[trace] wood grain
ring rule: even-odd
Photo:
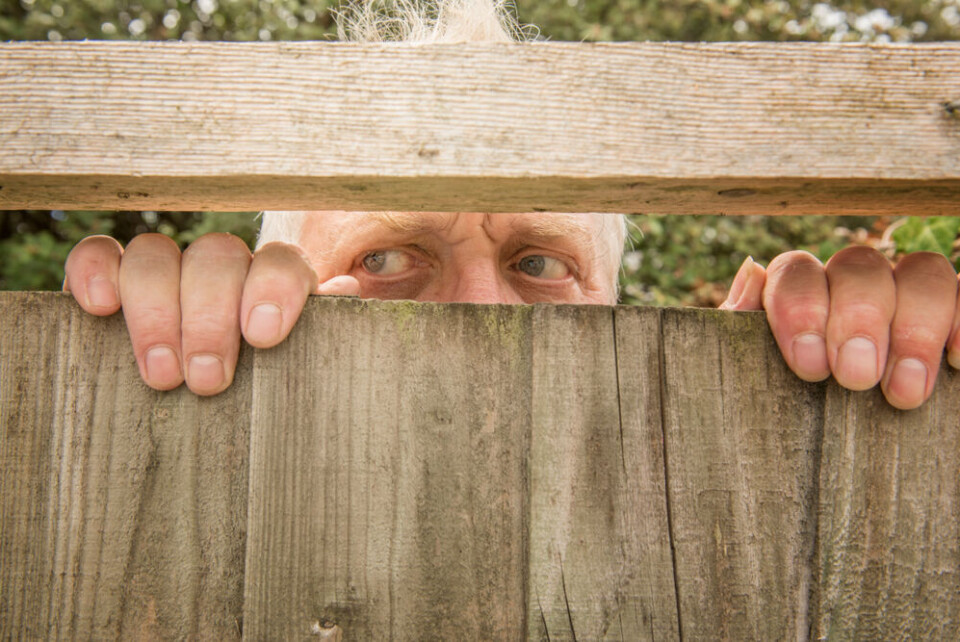
[[[533,355],[533,417],[531,449],[530,583],[528,599],[528,640],[618,640],[677,639],[676,603],[667,518],[659,404],[659,321],[656,309],[618,309],[616,325],[609,307],[538,308],[534,318]]]
[[[345,640],[516,639],[523,636],[525,616],[528,427],[530,423],[530,307],[361,302],[341,298],[312,305],[293,336],[278,349],[257,353],[252,437],[250,527],[248,541],[244,635],[252,639],[307,639],[317,622],[339,625]]]
[[[944,367],[933,398],[918,411],[896,412],[874,391],[850,394],[834,384],[802,384],[786,370],[761,313],[578,306],[485,306],[377,302],[313,297],[289,341],[272,351],[244,351],[230,392],[202,400],[183,390],[159,394],[140,385],[121,318],[89,318],[64,294],[0,293],[0,638],[7,639],[581,639],[951,639],[960,624],[960,376]]]
[[[39,208],[197,209],[320,209],[478,211],[585,211],[736,214],[960,214],[960,121],[943,106],[960,98],[960,44],[943,43],[917,45],[580,43],[424,45],[362,45],[335,43],[70,43],[0,43],[0,209]]]
[[[810,631],[809,604],[813,589],[813,561],[816,532],[816,495],[823,413],[823,385],[805,384],[793,377],[777,354],[762,313],[732,315],[717,311],[667,310],[663,310],[663,401],[667,479],[682,637],[690,639],[755,640],[806,639]]]
[[[242,357],[239,376],[229,394],[202,400],[184,391],[161,395],[141,385],[121,318],[101,320],[83,314],[68,295],[45,293],[3,293],[0,308],[0,609],[0,638],[91,639],[240,639],[243,561],[246,508],[250,362]]]
[[[960,397],[957,393],[960,378],[954,370],[942,368],[933,398],[917,411],[903,412],[888,406],[877,389],[856,395],[831,384],[829,388],[820,480],[818,572],[822,595],[815,636],[833,639],[953,639],[960,628],[960,412]]]

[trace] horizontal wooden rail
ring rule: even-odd
[[[953,639],[960,624],[960,375],[943,370],[933,399],[916,412],[895,411],[874,391],[852,394],[832,384],[804,384],[787,372],[760,314],[641,308],[440,305],[313,298],[291,338],[276,350],[243,352],[234,387],[215,398],[151,391],[140,383],[121,320],[86,317],[66,295],[0,293],[0,639],[303,639],[339,628],[345,640],[500,639]]]
[[[1,44],[0,53],[0,208],[99,208],[173,210],[328,209],[469,211],[584,211],[733,214],[960,214],[960,44],[898,45],[781,44],[568,44],[360,45],[329,43],[189,43],[74,42]]]

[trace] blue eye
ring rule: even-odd
[[[525,273],[531,276],[538,277],[543,273],[546,261],[545,262],[545,257],[538,255],[533,255],[523,258],[518,262],[517,267],[520,271]]]
[[[521,272],[529,276],[541,279],[558,280],[565,278],[570,274],[570,269],[564,261],[549,256],[541,255],[528,255],[521,259],[516,264],[516,269]]]
[[[386,262],[386,252],[374,252],[365,256],[362,261],[363,267],[368,271],[372,273],[378,273],[383,267]]]
[[[362,266],[368,273],[383,276],[390,276],[398,274],[414,267],[417,261],[414,257],[404,251],[396,250],[378,250],[366,254],[361,261]]]

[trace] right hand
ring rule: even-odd
[[[193,243],[182,253],[170,238],[160,234],[143,234],[133,239],[124,251],[118,241],[106,236],[87,237],[75,246],[66,260],[64,290],[71,292],[84,311],[100,316],[111,315],[122,307],[142,380],[156,390],[171,390],[185,381],[189,389],[199,395],[214,395],[226,389],[233,380],[242,335],[253,347],[266,348],[282,343],[299,317],[308,294],[359,295],[359,285],[353,277],[339,276],[318,285],[318,277],[300,247],[282,243],[267,243],[253,255],[242,240],[229,234],[207,234]]]

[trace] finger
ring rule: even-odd
[[[237,237],[227,234],[207,234],[191,244],[184,252],[182,263],[180,302],[182,314],[182,347],[184,358],[184,372],[187,386],[198,395],[214,395],[226,389],[232,382],[239,352],[240,336],[239,312],[244,283],[251,260],[251,254],[245,243]]]
[[[755,262],[751,257],[747,257],[738,271],[731,286],[727,299],[720,305],[718,309],[731,310],[762,310],[762,295],[765,279],[765,271],[763,267]]]
[[[347,275],[341,275],[332,278],[318,285],[316,289],[315,293],[319,295],[332,296],[349,296],[360,297],[360,286],[359,282],[355,277]]]
[[[119,243],[113,238],[106,236],[91,236],[80,241],[71,251],[65,263],[65,276],[63,291],[72,293],[79,304],[86,312],[100,316],[111,315],[120,309],[121,301],[118,284],[121,258],[123,251]]]
[[[952,329],[948,340],[947,353],[947,360],[951,367],[955,369],[960,369],[960,287],[958,287],[958,296],[955,308]]]
[[[807,252],[795,251],[779,255],[770,264],[766,271],[766,281],[762,296],[769,324],[783,356],[792,371],[805,381],[821,381],[830,375],[825,338],[830,300],[826,275],[823,266],[817,258]]]
[[[896,307],[896,290],[892,270],[887,259],[871,247],[850,247],[834,255],[827,264],[826,270],[830,294],[830,309],[826,336],[828,357],[832,373],[840,385],[852,390],[866,390],[880,381],[887,359],[889,344],[890,326]]]
[[[180,282],[180,250],[171,239],[161,234],[145,234],[136,237],[129,243],[120,263],[119,278],[119,290],[125,318],[142,379],[151,387],[160,390],[169,390],[182,384],[179,286]]]
[[[241,314],[243,333],[246,340],[255,347],[266,348],[276,345],[285,339],[301,314],[306,299],[317,287],[317,276],[302,249],[296,246],[278,242],[263,245],[256,253],[244,288]]]
[[[893,270],[896,289],[896,309],[890,328],[890,350],[882,382],[882,389],[890,404],[901,409],[912,409],[922,404],[932,393],[946,341],[950,332],[957,300],[957,277],[948,260],[942,255],[928,252],[906,255]]]

